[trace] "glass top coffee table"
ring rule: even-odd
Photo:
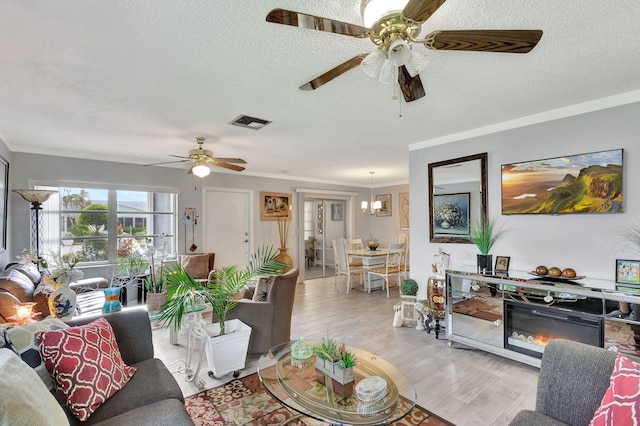
[[[387,391],[384,397],[373,403],[362,402],[354,391],[341,396],[335,391],[330,377],[315,368],[315,355],[305,360],[291,359],[291,342],[274,347],[262,355],[258,363],[259,378],[267,391],[282,404],[301,414],[287,421],[290,421],[302,415],[331,424],[340,425],[386,425],[398,421],[411,412],[416,402],[416,392],[409,379],[394,366],[375,355],[361,349],[347,346],[347,349],[356,355],[357,364],[354,368],[355,385],[367,377],[378,376],[386,381]]]

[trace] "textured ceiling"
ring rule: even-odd
[[[408,181],[408,146],[513,119],[640,89],[640,2],[636,0],[597,1],[593,0],[448,0],[423,26],[423,35],[437,29],[540,29],[545,31],[538,46],[527,55],[424,50],[430,64],[421,74],[427,96],[409,104],[390,100],[395,86],[384,86],[357,68],[312,92],[299,91],[298,87],[355,55],[374,50],[371,41],[265,22],[268,11],[278,7],[360,24],[360,1],[230,0],[205,1],[151,0],[88,1],[0,0],[0,136],[11,150],[143,164],[171,160],[169,154],[184,155],[196,146],[194,136],[210,137],[205,147],[221,157],[242,157],[248,161],[246,173],[369,186],[369,171],[375,171],[375,186]],[[259,131],[231,126],[227,123],[242,113],[273,121]]]

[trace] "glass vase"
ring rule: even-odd
[[[105,302],[102,309],[102,313],[108,313],[117,312],[122,309],[122,305],[120,301],[120,287],[110,287],[105,289],[104,288]]]

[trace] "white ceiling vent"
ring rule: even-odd
[[[240,127],[249,128],[255,130],[261,129],[272,122],[270,121],[244,115],[240,115],[230,122],[228,123]]]

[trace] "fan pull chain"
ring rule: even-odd
[[[403,117],[402,116],[402,102],[400,98],[400,96],[398,96],[396,92],[398,84],[392,83],[393,89],[393,94],[391,98],[393,100],[394,100],[398,99],[399,105],[399,118]],[[394,82],[398,82],[398,67],[394,67]]]

